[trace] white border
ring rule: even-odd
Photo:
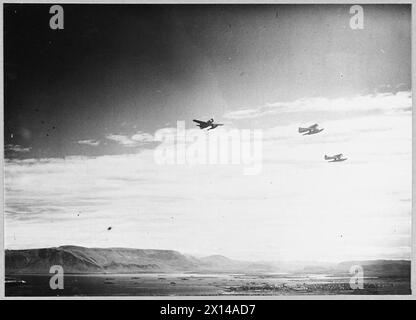
[[[416,157],[416,116],[413,110],[415,105],[414,83],[416,85],[416,55],[414,50],[415,46],[415,41],[416,27],[413,21],[416,14],[416,4],[411,0],[399,1],[379,0],[374,1],[370,0],[364,1],[351,0],[345,1],[305,0],[301,1],[297,0],[292,1],[268,0],[264,1],[248,0],[214,0],[216,1],[202,0],[197,1],[189,0],[140,1],[122,0],[109,1],[103,0],[75,1],[67,0],[51,1],[39,0],[35,1],[31,0],[21,1],[12,0],[8,1],[1,0],[0,25],[0,34],[1,56],[0,67],[1,79],[0,94],[1,98],[0,113],[0,146],[1,150],[0,165],[1,169],[0,171],[1,191],[0,199],[2,215],[0,219],[0,229],[2,233],[0,237],[0,300],[254,300],[367,300],[416,300],[416,266],[414,262],[416,261],[416,234],[415,203],[416,191],[414,166]],[[5,275],[4,270],[5,265],[4,254],[4,177],[4,103],[3,84],[4,75],[3,64],[4,58],[3,45],[3,3],[36,4],[147,4],[300,4],[336,4],[340,5],[357,4],[367,5],[376,4],[411,4],[411,32],[412,100],[412,246],[411,283],[412,295],[326,295],[254,296],[235,296],[231,295],[223,296],[94,296],[80,297],[76,296],[60,297],[6,297],[5,292],[4,279]]]

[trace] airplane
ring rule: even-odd
[[[305,133],[302,135],[307,135],[316,134],[324,130],[325,129],[318,129],[318,124],[314,124],[306,128],[299,127],[298,132],[301,133]]]
[[[193,121],[197,123],[201,130],[202,129],[208,128],[208,130],[211,130],[219,126],[221,126],[224,124],[220,124],[214,123],[214,121],[213,119],[209,119],[207,122],[194,119]]]
[[[347,158],[342,158],[343,154],[336,154],[338,155],[330,156],[325,155],[324,159],[327,160],[332,160],[328,162],[338,162],[347,160]]]

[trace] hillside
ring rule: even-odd
[[[336,267],[335,271],[345,273],[349,273],[350,268],[355,265],[359,265],[363,268],[365,276],[374,276],[393,277],[397,277],[410,278],[411,270],[411,262],[408,260],[371,260],[369,261],[348,261],[340,263]]]
[[[88,248],[76,246],[60,246],[62,247],[20,250],[5,250],[5,264],[6,274],[47,273],[52,265],[62,265],[66,273],[131,273],[154,272],[202,272],[231,273],[264,273],[281,272],[305,274],[314,273],[349,274],[351,265],[362,265],[366,276],[410,277],[410,261],[404,260],[385,260],[351,261],[334,264],[315,262],[297,262],[292,264],[275,262],[249,262],[230,259],[224,256],[216,255],[198,258],[171,250],[136,249],[124,248]]]
[[[121,273],[159,271],[187,271],[196,269],[198,266],[196,262],[173,250],[150,250],[119,248],[88,248],[73,246],[61,246],[63,247],[22,250],[6,250],[5,257],[6,273],[48,273],[51,265],[62,265],[67,273]]]

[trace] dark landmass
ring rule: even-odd
[[[173,250],[134,249],[126,248],[88,248],[77,246],[63,246],[59,247],[21,250],[6,250],[5,255],[6,274],[49,274],[49,270],[52,265],[59,265],[63,267],[66,273],[131,273],[154,272],[234,272],[248,270],[255,272],[265,272],[273,270],[273,266],[261,263],[256,263],[232,260],[222,256],[216,255],[198,258],[189,255],[185,255]]]
[[[350,261],[338,263],[306,262],[252,262],[233,260],[223,256],[215,255],[199,258],[171,250],[136,249],[124,248],[88,248],[77,246],[63,246],[59,247],[21,250],[5,250],[5,268],[6,274],[49,274],[51,265],[61,265],[67,273],[81,274],[108,273],[126,274],[133,273],[151,273],[160,272],[164,273],[199,272],[262,274],[272,273],[309,274],[307,273],[319,274],[350,275],[350,268],[354,265],[359,265],[363,267],[366,276],[374,276],[410,278],[411,269],[409,260],[384,260]]]
[[[49,273],[50,266],[55,265],[61,265],[64,269],[66,273],[124,273],[170,271],[181,270],[185,271],[194,269],[198,266],[197,261],[186,257],[178,252],[170,250],[150,250],[119,248],[88,248],[76,246],[60,246],[62,247],[21,250],[6,250],[5,255],[5,259],[6,273]]]

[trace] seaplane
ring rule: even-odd
[[[314,124],[306,128],[299,127],[298,130],[299,133],[303,133],[303,135],[309,135],[316,134],[324,130],[325,129],[320,129],[318,128],[318,124]]]
[[[207,121],[203,121],[194,119],[193,121],[197,123],[197,126],[201,129],[209,128],[207,129],[210,130],[214,129],[219,126],[221,126],[224,124],[214,123],[214,119],[210,119]]]
[[[336,154],[338,155],[330,156],[325,155],[324,158],[326,160],[330,160],[327,162],[339,162],[347,160],[347,158],[343,158],[343,154]]]

